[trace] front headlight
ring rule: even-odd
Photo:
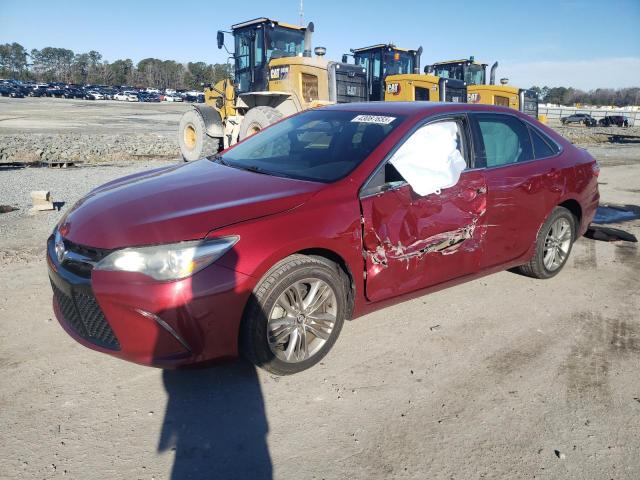
[[[208,240],[183,242],[179,243],[135,248],[128,248],[115,251],[96,264],[94,268],[100,270],[138,272],[149,276],[157,280],[176,280],[186,278],[214,262],[235,245],[240,237],[232,236]]]

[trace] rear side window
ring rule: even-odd
[[[533,145],[534,153],[536,159],[546,158],[553,156],[558,153],[558,149],[552,141],[532,127],[528,127],[530,132]]]
[[[533,159],[533,151],[528,130],[525,124],[513,116],[497,114],[478,114],[473,116],[477,122],[479,133],[482,141],[478,148],[476,160],[477,166],[496,167],[526,161]]]

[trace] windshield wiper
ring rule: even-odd
[[[209,157],[209,160],[219,163],[226,166],[232,166],[227,162],[225,161],[220,153],[218,153]]]
[[[248,165],[250,166],[246,166],[238,167],[245,170],[260,174],[275,176],[277,176],[276,174],[263,169],[257,166],[253,165]]]

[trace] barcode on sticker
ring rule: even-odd
[[[351,122],[380,124],[384,125],[389,124],[394,121],[396,117],[385,116],[371,115],[359,115],[351,120]]]

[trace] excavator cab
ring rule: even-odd
[[[420,58],[422,51],[422,46],[417,50],[404,49],[399,48],[392,44],[379,44],[371,46],[351,50],[356,64],[362,66],[367,71],[368,93],[368,99],[371,101],[379,101],[384,100],[385,92],[385,80],[388,75],[398,75],[418,73],[420,66]],[[343,62],[346,62],[346,56],[343,56]]]
[[[476,62],[473,56],[469,59],[455,60],[436,63],[432,65],[431,72],[438,77],[455,79],[464,81],[468,85],[484,85],[486,82],[486,70],[487,64]]]
[[[501,85],[496,85],[495,74],[499,62],[494,63],[490,70],[490,77],[487,82],[486,73],[486,68],[488,64],[477,62],[472,55],[469,59],[453,60],[435,63],[427,67],[427,71],[439,77],[464,81],[468,85],[467,92],[467,102],[472,103],[496,105],[512,108],[520,111],[535,118],[538,118],[538,100],[537,95],[534,91],[509,85],[506,78],[501,79]]]
[[[231,28],[234,40],[234,86],[236,94],[267,90],[269,78],[269,61],[272,59],[290,57],[301,57],[305,52],[305,33],[308,27],[301,27],[272,20],[264,17],[233,25]],[[218,33],[218,45],[222,48],[223,40],[223,32]]]
[[[312,51],[313,23],[300,27],[262,17],[233,25],[230,32],[219,31],[217,35],[218,48],[224,47],[225,34],[233,34],[234,50],[228,52],[234,64],[233,79],[225,78],[214,84],[205,84],[205,105],[194,104],[192,109],[184,113],[180,121],[178,139],[183,158],[187,161],[196,160],[230,146],[288,116],[307,109],[329,104],[367,101],[367,81],[365,69],[360,66],[327,60],[325,47],[317,47]]]

